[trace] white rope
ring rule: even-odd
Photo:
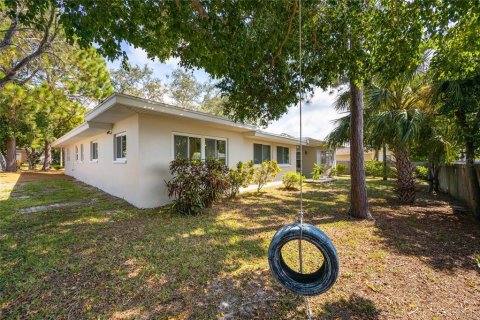
[[[303,273],[303,253],[302,249],[303,229],[303,214],[304,216],[303,207],[303,134],[302,111],[303,85],[302,76],[302,2],[303,1],[299,0],[299,82],[298,86],[299,94],[299,127],[300,135],[299,133],[300,153],[300,208],[299,215],[298,219],[300,223],[300,238],[298,243],[299,251],[299,265],[300,273]],[[313,316],[308,297],[304,297],[306,312],[307,319],[311,320]]]

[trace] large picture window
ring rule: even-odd
[[[254,144],[254,164],[260,164],[264,161],[270,161],[271,159],[271,146],[269,145],[258,144]]]
[[[227,142],[225,139],[209,138],[192,136],[175,134],[173,139],[174,147],[174,158],[177,159],[202,160],[207,159],[217,159],[226,163],[227,159]]]
[[[287,165],[285,164],[290,164],[289,153],[289,148],[287,147],[283,147],[277,146],[277,160],[278,164],[282,164]]]
[[[126,160],[127,154],[127,137],[125,133],[120,133],[115,135],[114,136],[114,160]]]

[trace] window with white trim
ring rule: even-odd
[[[127,154],[127,137],[125,132],[117,134],[114,135],[114,160],[126,160]]]
[[[84,148],[82,143],[80,146],[80,157],[82,163],[84,160]]]
[[[290,152],[288,147],[285,147],[277,146],[277,160],[278,164],[282,164],[287,165],[285,164],[290,164],[289,154]]]
[[[217,159],[225,163],[227,162],[227,141],[226,139],[197,136],[174,134],[173,141],[174,148],[173,149],[174,159],[202,160],[207,159]]]
[[[98,142],[96,141],[91,141],[90,144],[90,159],[91,161],[95,161],[98,160]]]
[[[210,159],[216,159],[226,164],[226,140],[222,140],[210,138],[205,138],[205,159],[209,160]]]
[[[260,164],[265,161],[270,161],[271,159],[271,145],[257,144],[256,143],[253,145],[254,149],[254,164]]]
[[[69,162],[70,162],[70,149],[68,148],[65,149],[66,155],[66,161]]]
[[[79,150],[77,144],[75,147],[75,161],[79,162],[77,161],[79,161]]]

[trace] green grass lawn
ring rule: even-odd
[[[240,318],[305,319],[304,301],[283,289],[270,276],[266,254],[270,239],[278,228],[293,221],[297,211],[298,192],[271,188],[262,193],[245,193],[238,200],[220,202],[203,216],[180,216],[165,209],[139,210],[123,201],[79,182],[67,179],[50,179],[16,184],[2,183],[0,193],[0,318],[98,318],[129,319],[146,318],[175,319],[236,319]],[[395,201],[392,182],[369,180],[368,189],[372,213],[376,221],[360,221],[347,216],[349,180],[343,179],[324,184],[308,184],[305,188],[306,221],[315,224],[331,237],[340,256],[341,274],[337,283],[327,294],[309,299],[316,317],[332,319],[388,319],[397,318],[432,319],[454,318],[473,319],[480,315],[480,297],[479,270],[476,260],[480,254],[480,227],[467,215],[453,215],[446,198],[421,193],[415,206],[402,206]],[[21,209],[55,203],[64,205],[36,213],[21,213]],[[321,259],[313,250],[306,250],[306,267],[315,268]],[[296,247],[292,246],[287,253],[294,266],[296,262]]]

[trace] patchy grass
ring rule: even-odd
[[[167,209],[139,210],[120,200],[79,182],[60,176],[16,177],[2,173],[0,194],[0,318],[99,318],[128,319],[138,318],[181,319],[244,318],[305,319],[304,301],[281,288],[270,276],[266,254],[270,239],[278,228],[293,221],[297,211],[298,193],[279,189],[269,189],[262,193],[246,193],[236,200],[219,203],[204,216],[186,217],[170,213]],[[472,319],[480,317],[480,289],[478,260],[480,256],[480,227],[468,216],[453,214],[446,198],[421,193],[415,206],[401,206],[395,200],[391,181],[368,180],[371,209],[376,221],[356,221],[347,216],[349,180],[342,179],[328,184],[307,184],[305,188],[306,221],[315,224],[331,237],[340,256],[341,272],[338,282],[327,294],[309,299],[314,315],[319,318],[336,319],[445,319]],[[304,245],[306,270],[315,270],[321,259],[315,250]],[[66,207],[54,207],[40,213],[20,214],[21,209],[55,203],[69,203]],[[286,248],[285,254],[293,267],[298,263],[295,244]]]

